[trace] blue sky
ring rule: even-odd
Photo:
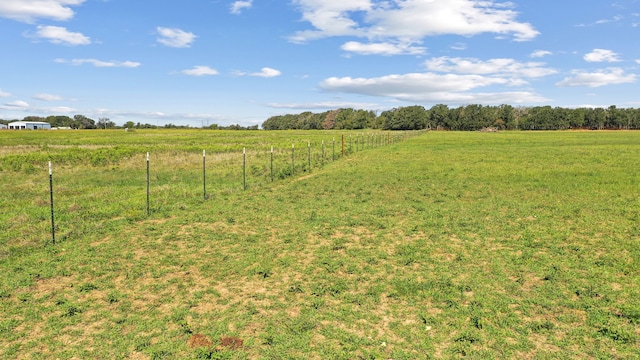
[[[640,0],[483,1],[469,0],[153,0],[0,0],[0,35],[3,53],[0,57],[0,119],[19,119],[31,115],[86,115],[96,120],[105,116],[119,124],[130,121],[162,125],[168,123],[198,127],[210,124],[260,124],[270,116],[307,111],[318,112],[343,107],[381,111],[401,106],[446,104],[453,107],[466,104],[530,106],[545,105],[568,107],[597,106],[640,107]]]

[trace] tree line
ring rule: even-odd
[[[116,125],[116,123],[105,117],[101,118],[97,121],[83,115],[76,115],[72,117],[66,116],[49,116],[45,117],[31,116],[24,117],[22,121],[29,122],[46,122],[57,128],[84,129],[106,129],[125,128],[134,129],[181,128],[192,128],[188,125],[177,125],[170,123],[160,126],[147,123],[128,121],[121,126]],[[259,125],[245,126],[235,124],[227,126],[223,126],[216,124],[212,124],[204,129],[219,130],[259,130]],[[0,124],[8,124],[17,120],[4,120],[0,119]]]
[[[262,128],[266,130],[311,129],[359,129],[410,130],[432,129],[445,130],[472,131],[485,129],[508,130],[555,130],[578,129],[640,129],[640,109],[630,108],[618,108],[613,105],[607,108],[567,108],[546,106],[530,107],[514,107],[510,105],[488,106],[474,104],[452,108],[439,104],[427,109],[419,105],[396,108],[381,112],[378,116],[374,111],[357,110],[349,108],[328,111],[320,113],[304,112],[300,114],[292,114],[273,116],[263,122]]]
[[[97,121],[83,115],[76,115],[72,117],[66,116],[53,116],[46,116],[48,117],[30,116],[24,117],[22,121],[29,122],[47,122],[53,127],[61,128],[82,129],[112,128],[116,128],[116,124],[107,118],[101,118]],[[0,123],[7,124],[18,120],[0,120]]]
[[[623,129],[640,129],[640,109],[632,108],[619,108],[613,105],[606,108],[567,108],[546,106],[528,107],[514,107],[510,105],[488,106],[473,104],[451,108],[446,105],[438,104],[428,109],[418,105],[394,108],[378,114],[374,111],[349,108],[336,109],[318,113],[306,112],[295,114],[273,116],[262,122],[262,130],[288,130],[292,129],[307,130],[375,129],[390,130],[419,130],[426,129],[468,131],[487,129],[510,130]],[[40,121],[50,123],[52,127],[79,129],[98,129],[121,128],[137,129],[162,128],[190,128],[190,126],[175,125],[170,123],[162,126],[130,121],[120,126],[105,117],[95,120],[83,115],[70,116],[50,116],[46,117],[26,116],[22,121]],[[204,128],[214,130],[258,130],[258,125],[246,126],[236,125],[222,126],[213,124]],[[12,121],[0,120],[0,123],[7,124]]]

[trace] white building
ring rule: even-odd
[[[7,125],[3,124],[0,123],[0,130],[3,130],[8,128]]]
[[[50,124],[45,122],[29,121],[17,121],[8,124],[8,128],[11,130],[19,130],[28,129],[32,130],[47,129],[51,129],[51,125]]]

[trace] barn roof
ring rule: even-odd
[[[9,125],[24,124],[44,125],[49,125],[51,124],[46,122],[32,121],[17,121],[9,123]]]

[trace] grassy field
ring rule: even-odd
[[[517,132],[485,133],[432,132],[392,139],[385,134],[365,135],[365,149],[347,141],[347,156],[333,156],[330,140],[341,143],[342,132],[226,132],[168,131],[0,132],[0,358],[245,359],[414,359],[418,358],[627,359],[640,357],[640,200],[640,132]],[[51,245],[47,161],[53,158],[58,242]],[[146,215],[146,168],[144,155],[151,151],[151,216]],[[207,149],[208,200],[203,198],[202,149]],[[242,184],[242,148],[247,147],[247,191]],[[270,180],[270,148],[276,146],[275,180]],[[308,163],[307,143],[312,142],[311,167]],[[291,143],[295,144],[293,175],[291,169]],[[322,140],[326,144],[324,160],[319,149]]]

